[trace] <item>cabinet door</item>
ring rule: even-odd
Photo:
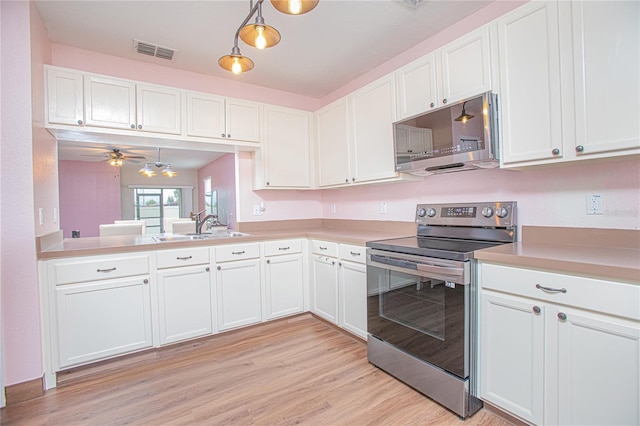
[[[329,105],[321,110],[316,112],[316,135],[318,166],[318,186],[321,187],[350,183],[349,156],[348,113],[348,105],[346,97]]]
[[[181,134],[181,91],[173,88],[152,85],[136,84],[137,104],[137,129],[142,131],[151,132],[173,134]]]
[[[267,258],[266,262],[265,279],[265,297],[266,319],[271,319],[302,312],[304,311],[303,290],[304,279],[303,274],[303,261],[301,253],[292,255],[272,256]]]
[[[219,138],[226,138],[225,119],[225,102],[224,97],[194,92],[186,92],[186,109],[187,131],[187,136]]]
[[[258,259],[247,260],[221,263],[216,268],[216,280],[218,329],[221,331],[250,324],[261,322],[260,263]]]
[[[637,122],[640,115],[640,25],[640,3],[636,1],[609,1],[605,2],[572,2],[574,53],[574,70],[576,109],[576,155],[586,155],[611,151],[634,149],[636,153],[640,151],[640,127]]]
[[[98,76],[86,75],[84,81],[85,120],[87,125],[94,126],[125,129],[131,130],[136,128],[136,101],[135,84],[129,81],[99,77]]]
[[[46,68],[47,88],[47,119],[49,123],[76,125],[81,125],[84,123],[83,102],[83,78],[82,74],[59,70]]]
[[[439,54],[442,86],[441,91],[441,104],[450,103],[469,98],[491,90],[491,59],[489,25],[483,27],[458,39],[442,48]]]
[[[260,105],[256,103],[234,99],[226,99],[225,105],[226,117],[226,137],[229,139],[252,142],[260,142]]]
[[[392,124],[395,120],[395,93],[393,76],[386,76],[350,95],[350,115],[352,123],[353,159],[353,181],[365,181],[395,177],[393,134],[393,128]]]
[[[530,300],[483,291],[481,298],[480,338],[480,378],[481,398],[533,424],[543,424],[543,417],[544,331],[544,305]]]
[[[309,188],[311,183],[309,137],[309,112],[270,106],[264,106],[264,113],[263,145],[264,153],[264,185],[268,188]]]
[[[399,120],[420,114],[440,105],[437,90],[437,79],[435,59],[435,54],[430,54],[413,62],[397,71],[395,75],[397,88],[397,111]]]
[[[554,2],[532,2],[498,20],[498,26],[501,90],[501,115],[503,150],[503,163],[506,165],[535,160],[560,160],[563,155],[563,141],[561,123],[561,111],[560,60],[558,22],[558,4]]]
[[[337,264],[336,259],[323,256],[313,256],[312,260],[313,268],[313,312],[331,322],[338,324],[338,287]]]
[[[150,288],[147,276],[96,282],[89,282],[57,286],[56,289],[58,368],[66,367],[130,352],[152,346],[152,330],[150,300]]]
[[[552,319],[558,330],[558,424],[575,425],[597,424],[604,425],[640,424],[640,328],[637,322],[619,320],[614,318],[585,311],[564,308],[560,308],[558,313],[564,320],[557,317]]]
[[[159,271],[157,275],[158,279],[159,322],[160,344],[166,344],[190,338],[206,335],[212,333],[212,299],[209,267],[202,265],[188,267],[172,268]]]
[[[340,291],[339,295],[340,315],[340,326],[347,330],[364,339],[367,339],[367,298],[366,265],[342,261],[339,265],[339,287]]]

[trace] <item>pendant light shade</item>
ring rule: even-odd
[[[174,171],[169,163],[162,162],[160,159],[160,148],[157,148],[158,158],[156,162],[147,162],[144,167],[139,170],[139,173],[145,176],[149,177],[153,177],[157,175],[156,171],[151,167],[154,166],[157,168],[164,168],[161,174],[167,177],[172,177],[177,176],[177,173]]]
[[[272,5],[279,11],[286,14],[295,15],[303,14],[308,12],[315,8],[320,0],[271,0]]]
[[[223,56],[219,59],[218,64],[224,69],[232,72],[232,73],[237,75],[243,72],[250,71],[254,66],[253,61],[249,58],[242,55],[238,47],[234,46],[230,55]]]
[[[459,117],[455,118],[455,121],[458,121],[463,123],[463,124],[467,122],[470,119],[474,118],[474,115],[468,114],[465,109],[466,101],[465,103],[464,101],[461,115]]]
[[[265,24],[262,14],[261,3],[258,3],[257,15],[255,23],[246,25],[241,28],[239,32],[239,36],[242,40],[242,41],[251,46],[261,49],[268,48],[278,44],[281,38],[280,33],[275,28]]]
[[[156,172],[148,166],[150,165],[148,164],[147,163],[144,167],[139,170],[139,173],[145,175],[143,176],[151,177],[156,176]]]

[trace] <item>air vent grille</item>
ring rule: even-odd
[[[173,49],[134,39],[134,50],[138,53],[163,59],[172,61],[177,53],[176,49]]]

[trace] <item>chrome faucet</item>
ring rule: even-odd
[[[201,221],[200,216],[201,214],[207,210],[203,210],[195,214],[191,213],[190,217],[196,222],[195,226],[196,230],[196,234],[201,234],[202,232],[202,226],[210,219],[211,219],[217,220],[217,215],[211,214],[205,216]]]

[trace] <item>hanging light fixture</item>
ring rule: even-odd
[[[120,158],[112,158],[109,160],[109,164],[112,166],[118,167],[122,166],[123,162],[124,161]]]
[[[303,14],[308,12],[315,8],[320,0],[271,0],[272,5],[279,11],[286,14],[295,15]]]
[[[455,121],[459,121],[463,123],[463,124],[467,122],[470,119],[474,118],[474,115],[473,115],[466,113],[465,108],[467,102],[466,100],[463,104],[462,111],[461,115],[459,117],[455,118]]]
[[[232,52],[228,55],[219,58],[218,63],[223,69],[230,71],[236,75],[253,69],[254,65],[253,61],[249,58],[242,55],[238,46],[238,39],[240,38],[249,45],[261,49],[268,48],[278,44],[281,38],[280,34],[275,28],[265,24],[264,18],[262,16],[262,4],[265,0],[257,0],[255,4],[250,0],[250,9],[249,13],[239,27],[235,34]],[[319,0],[287,0],[281,1],[271,0],[274,7],[281,12],[289,14],[303,14],[313,9],[317,4]],[[247,25],[256,12],[258,13],[255,23]]]
[[[160,159],[160,148],[157,147],[158,157],[156,162],[147,162],[144,167],[139,170],[139,174],[140,173],[148,177],[152,177],[157,175],[156,171],[151,167],[155,166],[157,168],[163,168],[162,175],[169,177],[177,176],[177,172],[174,171],[169,163],[163,163]]]

